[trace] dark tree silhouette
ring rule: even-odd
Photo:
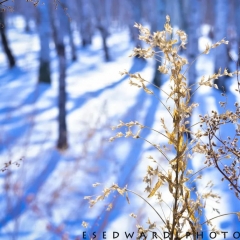
[[[93,11],[91,7],[91,5],[89,1],[80,0],[76,3],[78,3],[79,15],[79,28],[80,36],[82,40],[82,46],[84,47],[91,44],[92,42],[92,38],[94,33],[93,22]]]
[[[11,68],[15,66],[15,59],[9,46],[8,40],[6,35],[6,31],[4,17],[4,12],[2,11],[0,11],[0,24],[1,24],[0,28],[0,32],[3,48],[6,55],[9,63],[9,67]],[[1,4],[3,3],[2,1]]]
[[[65,25],[65,21],[68,21],[67,16],[64,11],[62,7],[59,5],[56,10],[57,11],[53,11],[52,16],[52,22],[53,36],[58,57],[59,71],[59,78],[58,85],[59,83],[58,105],[58,133],[57,148],[61,150],[64,150],[68,148],[67,138],[67,134],[66,111],[66,70],[67,66],[66,61],[66,56],[64,40],[64,36],[65,32],[60,27]],[[60,2],[64,4],[65,4],[65,1]]]
[[[39,74],[38,81],[41,82],[47,83],[51,83],[50,62],[50,49],[49,47],[51,30],[50,21],[50,9],[49,2],[47,1],[44,6],[40,6],[36,9],[38,9],[39,17],[39,28],[40,48],[40,55]]]
[[[93,7],[96,19],[96,26],[97,28],[100,32],[102,39],[103,48],[104,52],[105,61],[109,61],[110,59],[109,50],[107,44],[107,38],[109,35],[106,15],[108,14],[106,10],[106,1],[104,0],[102,0],[100,5],[99,6],[99,1],[93,0],[92,1]],[[95,7],[98,5],[98,8]]]
[[[216,1],[215,8],[215,25],[214,32],[215,42],[222,40],[224,38],[226,38],[227,34],[227,29],[229,22],[229,14],[228,9],[229,11],[229,4],[228,0],[223,0],[221,1]],[[228,59],[229,61],[227,46],[225,45],[220,45],[215,53],[215,72],[219,72],[218,71],[220,67],[222,71],[226,68],[228,68]],[[226,91],[227,89],[227,85],[225,81],[229,78],[226,77],[222,77],[218,79],[214,82],[218,85],[218,88],[222,90],[222,86]]]

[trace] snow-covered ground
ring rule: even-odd
[[[128,31],[114,32],[108,40],[112,61],[107,63],[103,62],[103,54],[100,37],[96,35],[91,47],[78,49],[78,61],[74,63],[69,62],[67,73],[67,117],[69,149],[63,153],[56,151],[57,127],[57,110],[58,82],[57,61],[55,51],[51,51],[53,81],[51,86],[37,83],[39,41],[36,33],[27,34],[20,28],[11,28],[8,33],[12,48],[17,60],[17,67],[11,70],[7,69],[6,59],[1,48],[0,57],[0,143],[0,165],[10,161],[14,162],[23,159],[20,163],[20,167],[12,166],[6,171],[0,174],[0,239],[77,239],[83,233],[82,221],[89,222],[91,231],[106,231],[112,233],[115,229],[119,232],[135,230],[136,220],[129,217],[132,212],[138,215],[138,221],[146,222],[147,217],[155,218],[154,213],[142,200],[130,195],[130,206],[123,198],[116,195],[109,199],[115,204],[111,212],[105,212],[107,201],[90,209],[87,201],[83,197],[100,193],[100,188],[92,188],[92,183],[99,182],[106,186],[114,182],[122,186],[128,185],[130,189],[140,192],[145,188],[142,182],[142,177],[148,163],[147,156],[151,155],[159,159],[158,153],[149,145],[141,140],[128,139],[119,139],[112,143],[108,142],[109,138],[116,133],[111,131],[110,126],[117,125],[119,120],[125,122],[136,120],[143,124],[156,129],[160,128],[159,118],[167,117],[167,113],[157,99],[136,88],[129,86],[127,77],[120,77],[119,71],[126,69],[133,73],[138,72],[151,81],[154,73],[154,61],[128,58],[134,45],[130,43]],[[197,120],[197,116],[208,112],[212,109],[218,109],[218,103],[221,99],[219,93],[209,88],[202,88],[195,96],[195,101],[200,104],[192,118]],[[233,193],[228,190],[227,184],[215,185],[214,190],[221,195],[222,199],[218,207],[221,213],[236,211],[239,207]],[[240,229],[240,225],[236,217],[228,216],[214,222],[222,230],[232,232]],[[197,66],[199,75],[212,73],[213,67],[213,54],[199,58]],[[210,179],[219,183],[220,175],[213,169],[207,171],[203,179],[196,184],[200,191]],[[149,130],[145,130],[142,135],[149,140],[158,144],[163,145],[167,143],[164,139],[154,134]],[[240,98],[233,92],[227,96],[230,107]],[[202,165],[203,159],[199,157],[192,160],[192,168],[197,169]],[[205,211],[209,218],[215,216],[210,204]],[[209,39],[203,37],[200,41],[200,47]],[[163,101],[167,98],[162,93],[156,92]],[[168,89],[167,80],[162,87]]]

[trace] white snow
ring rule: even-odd
[[[87,195],[99,195],[103,186],[109,185],[113,182],[126,184],[137,192],[141,192],[144,186],[141,179],[149,162],[147,156],[151,155],[164,164],[164,159],[160,159],[159,154],[148,144],[140,140],[129,139],[117,140],[112,143],[108,142],[109,138],[115,134],[109,127],[118,124],[119,120],[126,121],[136,120],[142,123],[150,124],[151,128],[161,129],[159,118],[164,117],[168,123],[172,121],[167,112],[159,103],[156,107],[157,100],[128,84],[128,79],[119,75],[119,71],[125,69],[130,70],[132,66],[138,67],[143,77],[151,81],[154,71],[154,61],[141,62],[128,57],[133,46],[130,42],[127,30],[113,33],[108,40],[112,61],[107,63],[103,62],[103,53],[101,45],[100,36],[96,35],[92,46],[85,49],[78,49],[78,61],[74,63],[69,62],[67,73],[67,117],[69,150],[61,153],[56,150],[57,130],[57,117],[58,75],[56,54],[52,48],[51,56],[53,61],[51,66],[53,81],[51,86],[37,85],[39,40],[36,33],[26,34],[22,32],[22,22],[18,19],[18,30],[10,29],[8,33],[13,51],[17,59],[17,68],[8,70],[4,53],[0,51],[0,68],[1,72],[0,93],[0,129],[1,133],[0,162],[2,168],[7,161],[17,161],[23,157],[20,168],[13,166],[7,171],[0,174],[0,202],[1,206],[0,221],[0,239],[8,239],[17,232],[18,239],[56,239],[66,234],[70,235],[70,239],[82,233],[82,221],[88,221],[92,228],[98,226],[99,216],[106,216],[105,205],[108,201],[89,210],[87,201],[82,198]],[[157,219],[154,212],[140,199],[130,194],[130,205],[121,197],[115,197],[122,200],[113,211],[110,221],[103,224],[107,231],[131,231],[135,223],[128,215],[133,212],[140,216],[139,221],[149,216],[153,219]],[[207,87],[203,87],[196,93],[194,101],[200,104],[193,117],[193,121],[197,120],[197,115],[206,113],[211,109],[217,109],[217,93]],[[214,190],[223,197],[219,206],[221,213],[237,210],[233,195],[225,184],[215,186]],[[211,74],[213,67],[213,56],[210,54],[199,58],[197,66],[199,74]],[[198,181],[197,186],[201,190],[209,180],[215,180],[218,184],[221,177],[215,170],[209,170],[204,176],[204,180]],[[230,231],[234,221],[232,217],[216,220],[216,225],[223,230],[227,229]],[[148,140],[161,145],[167,144],[166,139],[149,131],[144,134]],[[192,161],[193,168],[198,170],[205,160],[199,156]],[[210,40],[203,36],[199,41],[201,50]],[[208,207],[206,211],[207,216],[213,217],[212,208]],[[94,182],[101,182],[102,186],[91,188]],[[161,93],[156,93],[163,102],[166,97]],[[233,91],[231,95],[239,101],[239,96]],[[163,89],[167,90],[169,86],[168,82],[164,82]],[[234,80],[230,89],[233,90]]]

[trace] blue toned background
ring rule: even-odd
[[[189,40],[186,51],[180,53],[193,61],[207,44],[212,44],[224,38],[230,43],[213,50],[207,55],[201,56],[194,63],[188,75],[189,84],[196,83],[202,75],[209,75],[221,67],[235,71],[240,41],[240,1],[175,0],[75,0],[67,1],[41,0],[37,3],[22,1],[7,1],[2,4],[1,22],[0,63],[0,167],[4,171],[0,173],[0,239],[82,239],[82,221],[89,223],[88,233],[107,231],[110,240],[113,232],[136,231],[136,224],[145,224],[148,218],[160,222],[153,210],[139,198],[130,195],[130,206],[123,197],[113,193],[108,200],[91,208],[84,196],[100,195],[103,187],[115,182],[122,186],[126,186],[148,197],[142,180],[148,164],[147,156],[152,155],[164,166],[165,162],[154,148],[142,140],[126,138],[117,140],[112,143],[107,140],[116,134],[110,127],[118,124],[120,119],[124,122],[136,120],[152,128],[161,129],[160,118],[165,117],[166,121],[173,122],[157,99],[136,88],[128,85],[128,76],[121,76],[118,72],[125,69],[131,73],[138,72],[146,79],[167,91],[169,87],[168,79],[157,72],[157,62],[153,59],[128,58],[134,47],[146,47],[138,40],[138,30],[132,26],[136,22],[148,27],[152,31],[163,30],[166,14],[170,16],[174,30],[181,29],[187,32]],[[239,211],[239,201],[229,189],[226,181],[221,183],[221,175],[211,167],[195,185],[202,192],[207,182],[211,180],[215,183],[213,190],[221,196],[220,204],[209,201],[204,213],[209,218],[216,216],[215,207],[223,214],[227,212]],[[198,115],[209,113],[213,108],[220,112],[219,102],[224,100],[219,91],[204,86],[195,94],[194,101],[200,103],[192,117],[192,121],[198,121]],[[240,230],[240,223],[236,216],[227,216],[214,220],[214,225],[223,231],[230,231],[226,239],[233,239],[232,232]],[[217,84],[224,87],[227,92],[228,107],[234,110],[234,103],[239,101],[239,95],[235,90],[237,82],[236,78],[220,80]],[[166,140],[146,129],[141,133],[144,138],[161,145],[167,144]],[[196,171],[203,165],[204,160],[203,156],[196,156],[191,162],[190,168]],[[221,133],[222,138],[234,134],[234,126],[226,126]],[[152,89],[162,102],[166,100],[166,96],[160,92]],[[204,239],[209,239],[206,234],[210,229],[204,226]],[[113,209],[106,212],[106,206],[113,202]],[[136,214],[138,219],[129,218],[130,212]],[[102,184],[96,188],[91,187],[96,181]],[[168,199],[167,194],[163,193],[163,198]],[[12,164],[5,170],[6,163]],[[60,146],[58,141],[66,143]],[[64,103],[59,107],[59,100]]]

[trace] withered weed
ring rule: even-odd
[[[208,225],[210,229],[219,233],[212,223],[212,220],[227,215],[236,214],[240,220],[240,212],[220,214],[216,208],[217,216],[210,218],[203,216],[205,207],[209,198],[219,203],[220,197],[212,191],[213,183],[208,181],[205,192],[200,192],[193,186],[193,182],[202,178],[202,174],[207,168],[214,167],[222,174],[222,180],[227,180],[230,188],[235,192],[236,198],[240,200],[239,173],[240,151],[238,145],[238,140],[240,133],[240,108],[238,103],[235,103],[235,111],[226,110],[225,113],[220,114],[216,111],[212,111],[211,115],[200,116],[199,122],[191,125],[197,126],[198,130],[194,132],[190,125],[190,118],[194,109],[198,106],[198,103],[193,103],[191,99],[196,90],[202,86],[219,88],[213,81],[223,76],[227,76],[232,77],[238,75],[238,71],[230,72],[226,69],[207,77],[203,75],[194,92],[191,91],[192,86],[188,86],[186,74],[191,65],[186,58],[179,55],[180,48],[186,49],[187,36],[184,31],[178,30],[174,33],[170,23],[170,19],[167,15],[163,31],[154,32],[153,34],[146,28],[139,24],[134,24],[140,31],[139,39],[145,42],[149,47],[144,49],[142,48],[134,48],[132,55],[144,58],[156,58],[159,62],[159,67],[158,69],[161,73],[169,76],[170,85],[169,92],[159,88],[167,97],[167,101],[163,102],[159,100],[171,117],[172,123],[166,123],[165,117],[160,119],[163,131],[151,129],[167,139],[169,145],[174,147],[175,157],[171,158],[165,148],[154,143],[148,142],[165,158],[167,165],[167,169],[162,167],[162,163],[149,156],[153,163],[149,165],[143,180],[147,185],[146,189],[148,196],[144,197],[144,193],[137,193],[129,189],[125,186],[121,187],[116,184],[104,189],[102,194],[96,197],[86,197],[91,208],[99,201],[106,199],[112,191],[116,191],[121,195],[125,196],[129,203],[128,193],[132,193],[143,199],[153,209],[159,218],[159,222],[152,222],[148,220],[146,229],[138,224],[138,238],[143,237],[157,228],[161,230],[166,229],[170,234],[169,239],[182,239],[187,238],[187,232],[190,233],[192,238],[196,240],[196,233],[202,230],[204,224]],[[112,130],[121,129],[125,131],[118,131],[116,135],[110,138],[111,142],[118,138],[124,137],[139,138],[146,141],[149,141],[141,136],[141,131],[147,127],[137,121],[125,122],[121,122]],[[121,74],[129,76],[129,84],[143,89],[147,94],[156,95],[153,91],[147,88],[150,81],[146,80],[138,73],[130,73],[124,70]],[[218,131],[223,124],[234,124],[236,131],[235,137],[226,140],[219,138]],[[189,162],[194,160],[195,154],[203,154],[205,159],[205,167],[194,171],[189,168]],[[208,54],[210,50],[228,42],[224,39],[212,45],[208,45],[202,54]],[[146,198],[155,197],[160,207],[153,206]],[[171,200],[166,203],[162,190],[165,185],[164,191],[168,191]],[[163,205],[170,207],[170,214],[164,214],[161,209]],[[232,159],[231,163],[222,167],[222,159]],[[111,204],[107,206],[107,210],[111,210],[112,206]],[[129,215],[135,218],[138,217],[133,213]],[[156,49],[160,49],[161,55],[156,52]],[[158,235],[159,240],[164,238]],[[88,224],[84,222],[84,228]],[[220,103],[223,107],[225,103]],[[206,222],[201,220],[206,218]],[[97,182],[94,187],[99,185]],[[192,136],[188,139],[186,136]]]

